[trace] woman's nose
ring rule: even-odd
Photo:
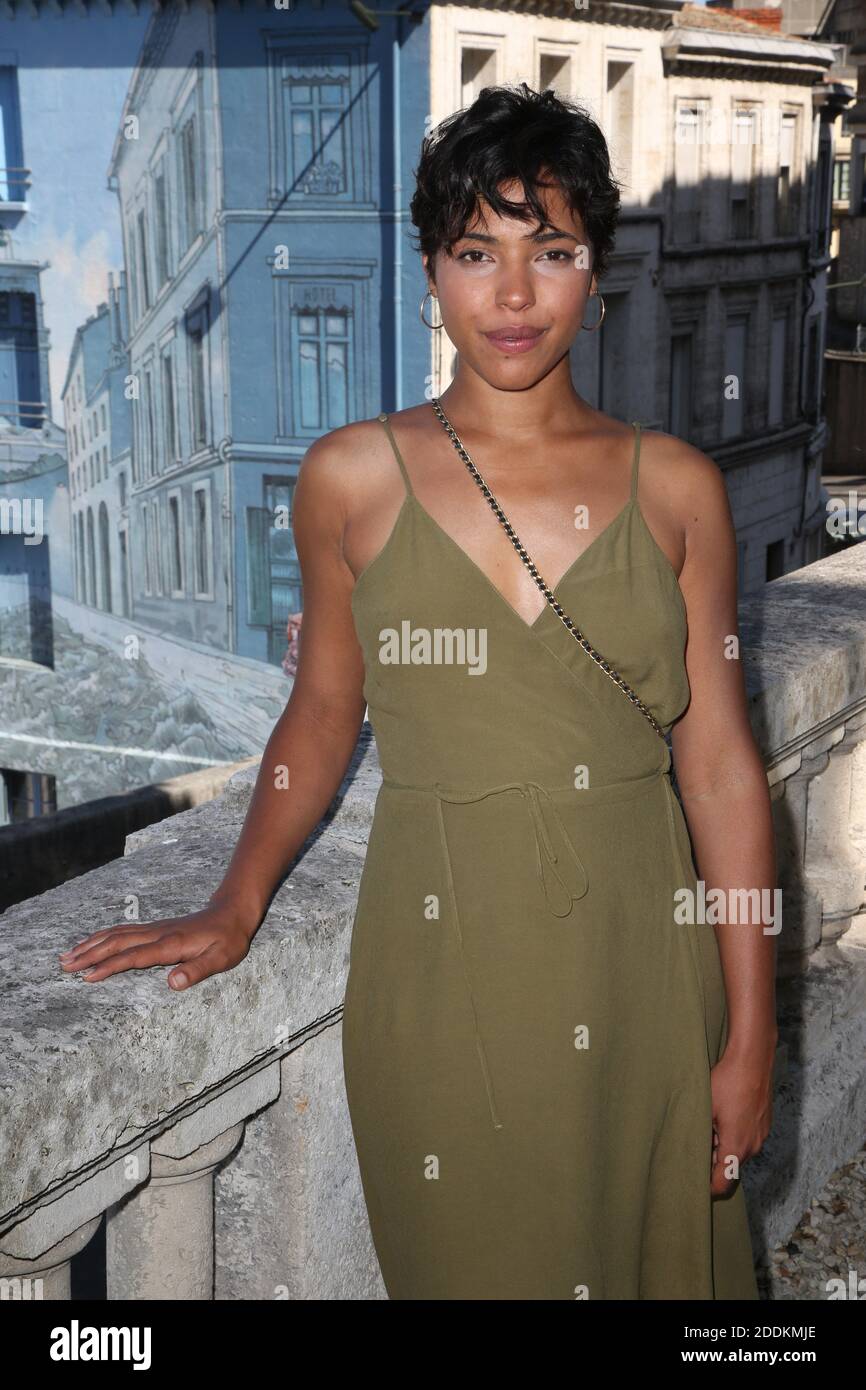
[[[528,271],[516,271],[503,272],[502,277],[497,286],[497,302],[512,309],[521,308],[534,303],[534,296]]]

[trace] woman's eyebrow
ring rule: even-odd
[[[520,239],[529,240],[541,243],[565,238],[578,243],[578,237],[571,232],[555,229],[548,232],[527,233]],[[460,240],[474,240],[489,243],[498,243],[499,238],[488,234],[483,234],[476,232],[466,232]]]

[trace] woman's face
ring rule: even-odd
[[[507,389],[527,388],[545,376],[568,351],[584,321],[587,299],[593,290],[592,254],[579,214],[571,212],[558,186],[537,190],[546,210],[547,224],[539,229],[531,222],[499,217],[484,203],[485,223],[477,212],[449,256],[440,250],[433,264],[422,258],[430,289],[438,295],[440,317],[463,362],[491,385]],[[513,201],[522,201],[525,191],[517,182],[502,185],[500,192]],[[435,308],[426,314],[435,320]]]

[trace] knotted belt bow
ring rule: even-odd
[[[572,903],[585,895],[589,886],[586,870],[569,837],[558,810],[547,788],[534,781],[511,781],[476,791],[450,790],[437,781],[432,789],[440,800],[459,803],[475,802],[492,795],[511,790],[517,790],[527,803],[533,823],[536,852],[536,873],[551,912],[558,917],[566,916],[571,911]],[[559,857],[554,847],[541,807],[543,797],[558,826],[564,855]]]

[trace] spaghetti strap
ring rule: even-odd
[[[630,497],[633,501],[637,497],[638,477],[641,436],[641,424],[637,421],[632,422],[635,433],[634,453],[633,456]]]
[[[413,496],[413,490],[409,475],[393,434],[387,414],[380,413],[377,418],[383,425],[388,436],[403,478],[407,492]]]

